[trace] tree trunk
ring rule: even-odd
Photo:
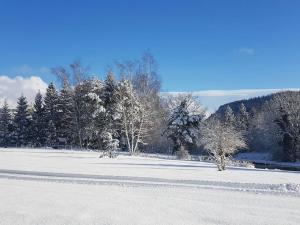
[[[225,155],[223,154],[221,154],[217,160],[217,165],[218,171],[222,171],[226,169],[225,160]]]

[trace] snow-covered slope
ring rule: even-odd
[[[300,218],[300,173],[232,167],[223,172],[218,172],[213,164],[208,163],[141,157],[120,156],[116,159],[98,158],[99,153],[85,152],[21,149],[0,149],[0,212],[1,224],[130,224],[257,224],[299,224]]]

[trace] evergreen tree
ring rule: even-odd
[[[249,115],[245,106],[242,102],[239,107],[239,109],[238,114],[236,119],[237,125],[239,130],[244,131],[248,130],[249,122]]]
[[[66,139],[69,144],[73,141],[74,120],[74,106],[73,91],[69,84],[68,83],[66,79],[63,84],[63,88],[60,92],[58,110],[59,108],[59,116],[60,124],[58,134],[59,132],[59,137],[67,138]]]
[[[223,121],[226,125],[231,126],[235,126],[236,120],[234,113],[231,107],[228,105],[225,110],[224,115],[224,121]]]
[[[103,85],[100,81],[95,79],[85,80],[80,83],[75,87],[74,92],[75,127],[76,139],[76,143],[81,147],[79,148],[86,147],[93,147],[91,148],[99,147],[100,133],[97,128],[95,121],[99,119],[104,109],[102,105],[102,101],[100,97],[101,95],[101,90]]]
[[[47,144],[51,146],[53,146],[57,141],[58,135],[58,131],[60,124],[58,107],[59,101],[59,97],[56,89],[53,83],[50,83],[46,91],[46,94],[44,100],[45,119],[46,123],[46,130]]]
[[[176,153],[182,155],[182,151],[186,151],[185,149],[190,145],[195,145],[198,135],[199,127],[200,123],[204,117],[204,114],[194,115],[190,115],[188,108],[187,100],[186,99],[181,102],[179,106],[175,108],[168,121],[167,128],[165,132],[169,138],[173,141],[174,146],[173,153],[179,152],[181,153]]]
[[[99,110],[95,110],[99,112],[95,118],[96,128],[100,135],[100,148],[108,151],[110,156],[112,148],[107,146],[114,146],[114,149],[118,148],[119,141],[121,130],[121,113],[119,107],[120,105],[118,101],[118,87],[112,72],[109,72],[100,91],[101,100],[98,104]]]
[[[45,112],[43,104],[43,98],[40,92],[38,92],[35,98],[34,107],[33,105],[32,124],[32,135],[34,138],[33,143],[36,147],[43,146],[45,145],[46,141],[46,123]]]
[[[6,99],[0,111],[0,146],[5,147],[6,147],[10,144],[11,140],[12,122],[11,114],[10,114],[8,106]]]
[[[22,146],[27,145],[29,144],[30,128],[29,130],[31,120],[30,119],[30,115],[28,109],[28,104],[26,99],[23,95],[18,99],[16,113],[14,119],[14,136],[15,142],[17,146]]]
[[[110,140],[114,143],[120,138],[121,122],[121,114],[118,99],[118,87],[113,74],[112,72],[109,72],[104,83],[104,87],[102,92],[103,106],[105,110],[104,111],[102,121],[103,125],[103,129],[102,129],[104,133],[101,137],[105,138],[101,141],[107,143],[109,139]],[[111,136],[111,138],[107,138],[107,136]],[[110,133],[109,135],[106,133]]]

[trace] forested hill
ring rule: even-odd
[[[276,95],[277,95],[284,92],[279,92],[281,93],[277,93],[264,96],[258,97],[242,100],[231,102],[220,106],[218,110],[215,113],[215,114],[220,115],[224,115],[225,110],[227,106],[231,106],[229,107],[233,110],[234,114],[238,113],[240,105],[243,103],[245,106],[248,112],[259,111],[261,110],[261,108],[265,102],[270,100],[271,99]]]
[[[232,102],[221,106],[210,118],[218,118],[226,124],[229,124],[244,133],[247,140],[247,147],[250,152],[259,152],[268,153],[272,160],[295,162],[300,159],[300,143],[299,139],[300,125],[300,91],[284,91],[265,96],[244,100]]]

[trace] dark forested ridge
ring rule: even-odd
[[[228,103],[221,106],[219,108],[215,113],[219,115],[225,114],[224,113],[227,106],[228,106],[232,109],[234,113],[238,113],[240,105],[243,103],[247,110],[248,111],[260,111],[265,102],[266,102],[272,99],[277,93],[273,94],[272,94],[264,96],[258,97],[242,100],[240,100]]]
[[[284,93],[289,93],[292,95],[291,97],[300,95],[300,91],[282,91],[284,92],[280,92],[263,96],[256,97],[242,100],[240,100],[228,103],[220,106],[216,112],[213,114],[222,115],[223,115],[225,111],[227,106],[228,106],[232,109],[235,114],[238,113],[240,105],[243,104],[246,108],[248,112],[252,112],[253,113],[258,112],[262,110],[265,103],[276,97],[281,97],[279,96],[286,94]]]

